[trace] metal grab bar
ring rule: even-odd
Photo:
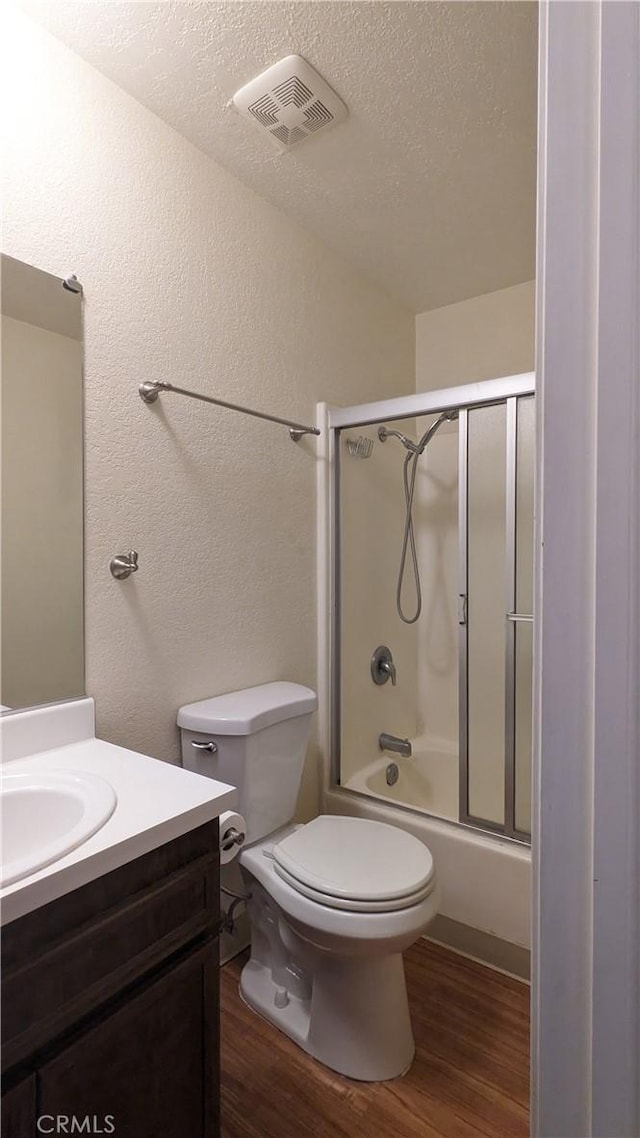
[[[151,404],[156,402],[161,391],[172,392],[254,417],[289,427],[289,433],[292,440],[296,442],[305,435],[309,434],[318,436],[322,433],[318,428],[306,426],[287,419],[251,409],[220,399],[201,394],[162,381],[146,381],[139,386],[139,394],[144,403]]]
[[[534,616],[530,614],[521,614],[513,612],[507,612],[506,617],[508,621],[517,622],[524,622],[533,623],[534,620]]]

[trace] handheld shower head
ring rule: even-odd
[[[444,423],[454,421],[458,419],[458,409],[451,409],[453,410],[443,412],[431,425],[419,441],[415,446],[415,454],[421,455],[433,436]]]
[[[406,449],[411,453],[415,455],[421,455],[431,438],[443,423],[453,421],[458,419],[458,409],[451,409],[453,410],[443,412],[436,421],[432,423],[420,440],[416,443],[398,430],[391,429],[382,424],[378,429],[378,439],[383,442],[391,436],[398,438]]]

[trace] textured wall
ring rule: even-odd
[[[138,400],[137,385],[146,378],[171,381],[299,419],[314,420],[316,400],[351,404],[413,389],[413,318],[338,258],[246,188],[139,104],[22,16],[13,15],[5,75],[20,91],[7,126],[5,245],[11,255],[56,273],[76,272],[85,287],[87,572],[87,688],[97,701],[99,733],[111,740],[173,761],[179,756],[174,714],[181,703],[280,677],[315,684],[315,443],[293,445],[284,429],[168,395],[153,409]],[[110,557],[131,547],[140,553],[140,571],[122,585],[108,575]]]

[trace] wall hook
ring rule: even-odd
[[[73,293],[82,295],[83,290],[81,284],[78,280],[76,274],[73,274],[63,279],[61,283],[64,289]]]
[[[125,554],[116,555],[110,562],[110,570],[113,577],[119,580],[127,579],[130,575],[138,570],[138,555],[137,551],[133,550]]]

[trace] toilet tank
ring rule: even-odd
[[[182,761],[184,768],[235,786],[238,791],[238,808],[246,821],[248,842],[258,841],[290,822],[294,817],[310,729],[311,714],[317,709],[317,696],[311,689],[294,683],[275,682],[229,693],[184,706],[178,712],[177,723],[181,730]]]

